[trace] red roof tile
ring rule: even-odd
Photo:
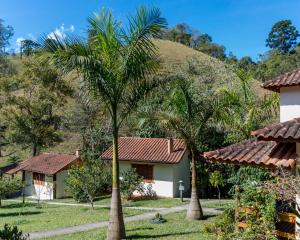
[[[267,81],[263,84],[263,88],[267,89],[272,91],[279,92],[281,87],[298,86],[300,85],[300,69],[297,69],[279,76],[272,80]]]
[[[208,152],[204,152],[204,157],[209,160],[229,163],[244,164],[251,164],[270,167],[279,167],[294,168],[296,161],[296,143],[288,142],[282,142],[278,143],[273,141],[268,142],[266,141],[258,141],[253,139],[234,144],[221,149]]]
[[[119,137],[119,148],[118,146],[119,153],[119,159],[121,160],[146,162],[161,163],[172,164],[179,163],[187,149],[185,144],[183,140],[177,139],[173,139],[174,143],[174,151],[170,154],[168,154],[168,139],[160,138],[150,138],[128,137]],[[104,152],[101,157],[103,159],[112,159],[112,146]]]
[[[22,170],[41,173],[51,175],[56,173],[62,170],[70,164],[79,159],[77,156],[73,155],[65,154],[43,153],[39,155],[22,162],[16,167],[6,172],[8,174],[14,174]]]
[[[252,135],[258,138],[258,140],[263,140],[270,141],[274,140],[275,141],[299,141],[300,139],[300,118],[295,118],[295,119],[285,122],[274,124],[258,130],[252,132]]]

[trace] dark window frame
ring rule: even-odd
[[[134,164],[130,165],[136,170],[137,174],[139,174],[142,178],[143,176],[143,181],[146,183],[150,183],[154,182],[154,165],[144,164]]]

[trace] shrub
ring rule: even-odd
[[[5,224],[3,229],[1,230],[0,231],[0,239],[7,240],[25,240],[29,239],[29,235],[27,234],[23,234],[23,232],[18,229],[17,226],[10,226],[7,224]]]
[[[143,195],[144,191],[143,181],[143,177],[139,176],[135,170],[136,169],[129,169],[131,170],[123,171],[121,174],[120,189],[122,197],[123,198],[128,200],[131,199],[134,192],[134,191],[138,191],[140,193],[139,194]]]
[[[226,208],[223,213],[217,216],[215,221],[205,227],[205,231],[210,233],[214,233],[217,237],[217,239],[222,240],[231,240],[234,233],[235,225],[235,210],[232,208]]]

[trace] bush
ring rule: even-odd
[[[29,235],[27,234],[23,234],[23,232],[19,230],[18,230],[17,226],[10,226],[7,224],[5,224],[3,229],[1,230],[0,231],[0,239],[7,240],[25,240],[29,239]]]
[[[215,221],[205,227],[205,231],[209,233],[214,233],[217,237],[218,235],[217,239],[222,240],[231,240],[234,233],[235,227],[235,210],[232,208],[226,208],[223,213],[217,216]]]
[[[123,171],[121,174],[120,189],[122,197],[123,198],[128,200],[131,199],[134,192],[134,191],[138,191],[140,193],[139,194],[143,195],[144,191],[143,181],[143,177],[139,176],[135,170],[136,169],[129,169],[131,170]]]

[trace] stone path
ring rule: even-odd
[[[105,221],[101,222],[93,223],[79,225],[75,226],[67,227],[56,229],[46,231],[36,232],[30,233],[30,239],[39,239],[43,238],[52,237],[80,232],[83,232],[108,226],[109,222],[110,221]],[[125,223],[133,221],[141,220],[150,219],[154,217],[155,212],[149,212],[143,214],[126,217],[125,216],[124,221]],[[167,214],[179,212],[187,209],[187,205],[183,205],[185,206],[171,207],[173,208],[167,208],[160,210],[161,215],[162,214]],[[203,211],[211,213],[215,213],[217,214],[222,212],[222,210],[220,210],[212,208],[203,208]]]

